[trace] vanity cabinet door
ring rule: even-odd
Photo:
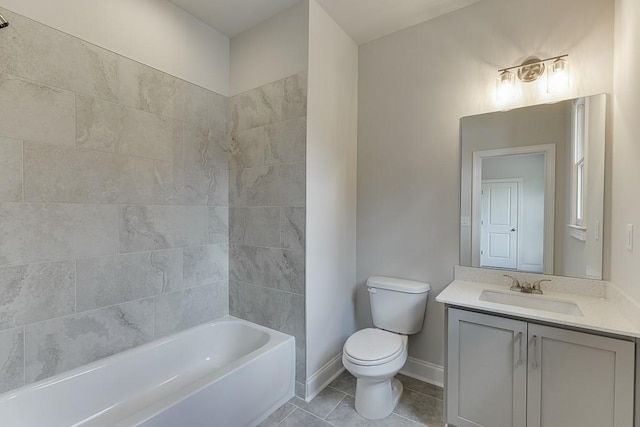
[[[449,426],[462,427],[526,427],[526,351],[527,323],[519,321],[449,308],[448,323],[447,386],[447,421]]]
[[[634,346],[632,342],[570,331],[541,325],[528,324],[528,360],[527,427],[565,427],[569,426],[592,427],[632,427],[633,419],[634,379]]]

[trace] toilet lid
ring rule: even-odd
[[[365,362],[378,362],[382,363],[385,359],[391,359],[396,355],[402,351],[403,341],[401,335],[378,329],[368,328],[359,331],[349,337],[344,346],[344,352],[353,360]]]

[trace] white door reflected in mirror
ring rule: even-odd
[[[518,235],[517,231],[518,223],[518,190],[519,184],[518,180],[508,180],[497,179],[493,180],[483,180],[482,187],[481,248],[481,267],[494,267],[508,269],[516,269],[518,254]]]

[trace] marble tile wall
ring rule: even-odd
[[[181,80],[0,8],[12,25],[0,32],[0,239],[0,393],[190,327],[229,312],[229,166],[228,98]],[[299,249],[300,213],[288,212],[282,219],[290,230],[282,236],[288,247]],[[274,144],[261,166],[275,167],[290,147]],[[284,287],[301,290],[297,270],[292,270]],[[296,102],[280,107],[278,114],[292,115]],[[275,179],[291,179],[296,171],[279,171]],[[279,253],[271,262],[286,263],[289,254]],[[255,226],[245,237],[249,243],[256,233]],[[286,161],[301,163],[300,153]],[[272,132],[300,132],[296,128]],[[272,180],[270,192],[278,192]],[[294,86],[286,90],[297,96]],[[293,297],[283,303],[295,305]]]
[[[231,314],[295,336],[297,352],[296,393],[304,398],[304,386],[306,382],[305,359],[305,204],[306,191],[305,172],[306,148],[306,71],[297,74],[230,98],[230,131],[229,222],[230,255],[229,262],[229,293]]]

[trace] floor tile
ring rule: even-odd
[[[341,391],[352,396],[355,396],[356,386],[357,379],[346,370],[344,370],[329,386]]]
[[[280,427],[330,427],[331,425],[323,420],[311,414],[300,409],[296,409],[279,424]]]
[[[443,399],[443,388],[435,385],[424,382],[408,376],[402,374],[398,374],[395,378],[401,381],[405,389],[411,390],[431,396],[441,400]]]
[[[329,423],[338,427],[367,427],[371,426],[388,427],[417,427],[419,424],[393,413],[384,419],[374,421],[363,418],[355,411],[355,399],[351,396],[346,396],[335,409],[329,415],[326,419]]]
[[[288,402],[323,419],[331,412],[346,395],[345,393],[327,386],[326,388],[319,393],[311,402],[307,402],[299,398],[295,397]]]
[[[293,412],[296,408],[295,406],[288,403],[286,403],[272,413],[270,416],[256,427],[275,427],[279,425],[285,418]]]
[[[432,397],[409,389],[405,389],[398,404],[395,409],[394,412],[402,416],[430,427],[440,427],[444,425],[442,421],[443,413],[443,401]]]

